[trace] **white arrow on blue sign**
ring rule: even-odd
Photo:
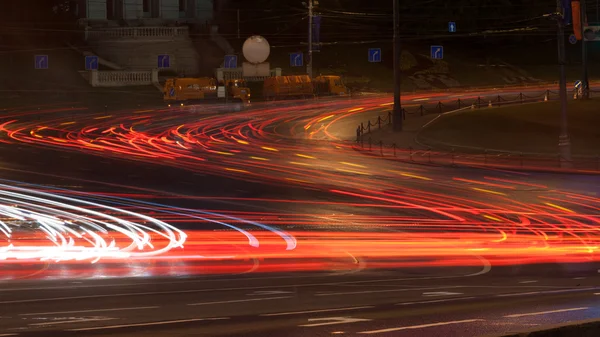
[[[303,53],[291,53],[290,56],[290,66],[293,67],[302,67],[303,65]]]
[[[168,55],[158,55],[158,68],[161,69],[166,68],[170,68],[170,56]]]
[[[457,31],[457,27],[455,22],[449,22],[448,27],[449,32],[451,33],[455,33]]]
[[[577,88],[581,87],[582,83],[582,82],[581,80],[577,80],[575,83],[575,88]]]
[[[224,61],[224,68],[231,69],[237,68],[238,58],[237,60],[237,55],[226,55]]]
[[[573,34],[572,33],[569,37],[569,42],[572,44],[576,44],[577,42],[577,37]]]
[[[444,55],[444,53],[443,46],[431,46],[430,50],[432,59],[443,59]]]
[[[88,70],[98,70],[99,64],[99,60],[98,56],[86,56],[85,59],[85,69]]]
[[[381,62],[382,58],[382,52],[381,48],[370,48],[368,52],[368,58],[369,62],[374,63],[376,63]]]
[[[49,59],[48,55],[35,55],[35,63],[34,65],[35,69],[48,69],[49,67]]]

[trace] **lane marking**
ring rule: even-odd
[[[246,295],[249,296],[258,296],[271,295],[290,294],[294,292],[288,291],[275,290],[273,291],[256,291]]]
[[[394,304],[398,306],[409,305],[424,304],[437,303],[448,302],[464,300],[473,299],[477,298],[475,297],[463,297],[459,298],[442,299],[438,300],[423,301],[411,302],[406,302],[400,303]]]
[[[362,306],[360,307],[355,307],[339,308],[329,309],[313,310],[307,311],[285,312],[280,313],[264,314],[259,315],[261,316],[267,317],[278,316],[295,315],[299,314],[320,313],[328,312],[345,311],[357,310],[366,309],[371,309],[376,307],[374,306]]]
[[[457,288],[461,288],[464,286],[455,286],[451,287],[442,287],[420,288],[397,289],[385,290],[374,290],[366,291],[350,292],[346,292],[328,293],[316,294],[316,296],[336,296],[343,295],[366,294],[376,293],[399,292],[413,291],[426,290],[435,290],[440,289]]]
[[[194,306],[209,305],[217,304],[238,303],[246,302],[263,301],[271,300],[284,299],[288,299],[293,297],[291,296],[281,296],[277,297],[259,298],[248,299],[232,300],[226,301],[204,302],[188,304],[186,305],[190,306]]]
[[[463,293],[449,292],[426,292],[422,294],[425,297],[431,297],[446,296],[463,295]]]
[[[359,334],[374,334],[390,332],[406,330],[419,329],[448,325],[457,324],[461,324],[486,321],[482,319],[470,319],[468,320],[453,321],[434,323],[419,325],[385,329],[368,331],[359,332]]]
[[[535,280],[530,280],[526,281],[524,281],[518,282],[521,284],[525,284],[536,283],[539,281]]]
[[[528,313],[520,314],[515,314],[503,316],[506,318],[514,318],[530,316],[543,315],[547,314],[560,313],[576,311],[588,310],[590,308],[588,307],[581,307],[577,308],[573,308],[556,310],[539,312]]]
[[[497,297],[505,297],[522,296],[531,295],[546,294],[563,293],[572,292],[576,292],[595,291],[599,289],[598,287],[588,287],[590,288],[586,288],[578,289],[577,288],[571,289],[562,289],[558,290],[542,291],[529,292],[517,293],[504,294],[494,295]],[[540,286],[529,286],[535,288]]]
[[[49,325],[70,324],[75,324],[87,322],[101,321],[114,320],[118,318],[113,318],[105,317],[103,318],[99,318],[81,319],[77,319],[62,321],[47,322],[35,323],[27,324],[30,326],[45,326]]]
[[[147,307],[140,307],[118,308],[101,309],[87,310],[68,311],[54,312],[47,312],[33,313],[21,314],[18,316],[25,316],[48,315],[61,314],[80,313],[103,312],[118,311],[137,310],[154,309],[161,308],[158,306],[149,306]]]
[[[209,318],[191,319],[179,320],[165,321],[142,323],[130,324],[120,325],[106,326],[85,328],[69,329],[65,331],[89,331],[109,329],[115,329],[132,327],[147,326],[162,325],[182,323],[192,322],[207,321],[220,320],[224,320],[231,319],[228,317],[224,317],[220,318]]]
[[[296,154],[296,156],[307,159],[317,159],[314,157],[309,155],[301,154]]]
[[[315,323],[309,324],[299,325],[299,327],[314,327],[331,325],[344,324],[360,322],[373,321],[370,319],[359,318],[345,317],[329,317],[325,318],[318,318],[308,319],[309,322],[324,322],[322,323]]]

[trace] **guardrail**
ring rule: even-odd
[[[385,145],[382,141],[374,142],[368,134],[372,131],[390,126],[393,122],[393,116],[391,110],[387,115],[379,116],[376,120],[363,123],[357,127],[356,149],[360,150],[373,155],[406,162],[435,165],[481,167],[488,167],[539,171],[562,172],[585,173],[600,174],[600,155],[584,157],[574,157],[570,162],[565,162],[558,153],[554,156],[538,154],[506,152],[494,150],[484,150],[482,154],[473,154],[457,152],[454,148],[449,152],[435,151],[431,148],[424,150],[400,147],[394,143]],[[534,102],[547,101],[558,98],[558,93],[548,90],[540,96],[528,96],[521,93],[512,100],[498,95],[494,101],[488,100],[487,104],[479,97],[473,101],[458,100],[445,103],[439,102],[427,108],[423,104],[411,111],[402,109],[404,119],[411,115],[442,114],[465,109],[476,109],[504,105],[510,105]]]
[[[189,36],[189,28],[184,26],[185,27],[130,27],[108,28],[98,29],[86,27],[85,32],[85,37],[86,41],[90,40],[113,39],[148,39],[152,38],[171,39],[180,38]]]
[[[154,69],[155,70],[141,71],[98,71],[96,70],[90,71],[89,82],[94,87],[110,87],[133,86],[151,85],[158,82],[158,70]]]

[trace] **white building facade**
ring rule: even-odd
[[[79,0],[79,18],[88,21],[108,21],[156,19],[168,21],[187,22],[194,22],[207,23],[212,21],[216,0]]]

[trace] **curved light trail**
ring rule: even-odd
[[[370,268],[433,266],[478,265],[483,257],[495,265],[547,262],[576,262],[597,261],[600,247],[600,199],[592,195],[570,192],[526,174],[516,175],[502,171],[470,171],[408,165],[362,155],[352,150],[351,144],[337,139],[337,129],[354,129],[353,115],[378,115],[389,103],[390,97],[375,96],[362,99],[260,104],[244,112],[214,114],[212,105],[102,114],[86,114],[75,119],[41,111],[42,121],[27,121],[28,111],[16,111],[0,125],[9,142],[57,148],[181,168],[189,171],[311,191],[323,196],[316,201],[309,198],[228,198],[216,193],[212,196],[180,197],[201,200],[229,200],[251,205],[269,205],[278,210],[244,211],[233,209],[219,211],[176,208],[149,201],[134,201],[104,195],[105,206],[89,201],[5,187],[2,204],[9,205],[15,197],[31,209],[27,216],[53,245],[49,248],[35,252],[31,258],[60,261],[78,259],[166,259],[186,261],[213,259],[223,262],[218,266],[203,266],[202,272],[231,272],[329,269],[332,263],[340,263],[350,268],[363,259]],[[6,258],[27,254],[8,246],[0,254]],[[9,240],[14,234],[14,228],[0,224],[0,230]],[[12,208],[1,207],[0,213],[24,217]],[[235,231],[202,230],[208,224]],[[95,208],[121,214],[124,218],[106,215]],[[181,223],[195,223],[189,228],[179,230]],[[138,212],[157,211],[153,218]],[[118,204],[134,211],[116,208]],[[280,211],[282,205],[291,211]]]

